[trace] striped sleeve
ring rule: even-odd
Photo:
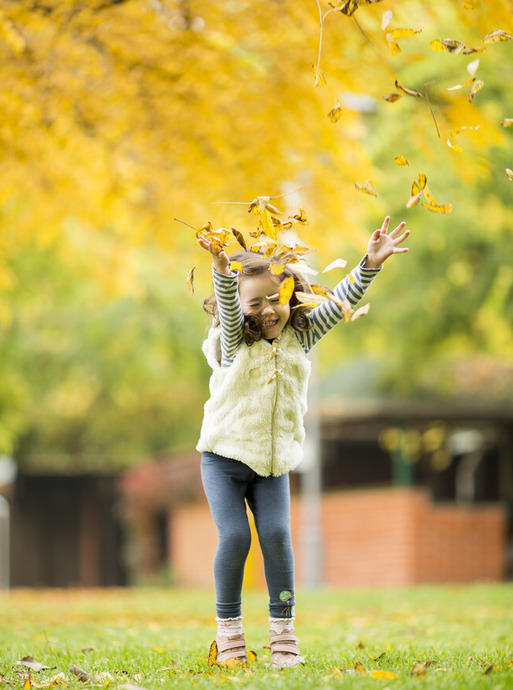
[[[221,330],[221,367],[229,367],[233,361],[236,352],[242,342],[242,330],[244,322],[244,317],[238,291],[238,273],[233,271],[231,277],[217,272],[213,269],[213,275],[214,291],[218,307]]]
[[[313,325],[311,330],[297,333],[298,338],[307,353],[321,338],[343,319],[343,310],[332,301],[322,303],[310,312],[309,317]],[[347,299],[354,308],[362,298],[375,277],[380,272],[382,268],[374,269],[365,268],[366,257],[332,290],[339,300]]]

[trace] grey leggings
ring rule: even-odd
[[[243,463],[211,453],[203,453],[201,464],[202,481],[213,519],[217,526],[219,540],[214,563],[214,575],[216,590],[216,606],[217,616],[222,619],[239,617],[241,613],[241,599],[244,569],[251,542],[251,535],[246,510],[246,501],[253,514],[264,561],[265,574],[269,595],[269,611],[272,618],[292,618],[295,603],[294,592],[294,559],[290,531],[290,491],[288,474],[277,477],[261,477]]]

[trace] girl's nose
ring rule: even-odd
[[[273,313],[273,309],[271,304],[268,302],[266,302],[263,306],[262,310],[262,314],[268,314]]]

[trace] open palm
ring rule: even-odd
[[[379,268],[385,260],[393,254],[405,253],[409,251],[407,247],[398,247],[410,234],[410,230],[407,230],[400,234],[406,223],[403,221],[396,227],[388,233],[388,229],[390,221],[390,216],[385,217],[381,228],[377,229],[371,236],[368,246],[368,251],[366,265],[370,268]]]

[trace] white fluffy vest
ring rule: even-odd
[[[219,361],[220,328],[212,328],[202,348],[213,371],[210,381],[210,399],[205,403],[203,424],[197,450],[201,452],[207,451],[243,462],[261,476],[278,476],[294,469],[302,461],[304,434],[303,417],[307,409],[306,396],[311,364],[291,327],[286,327],[272,345],[264,339],[249,347],[242,343],[232,364],[226,368],[221,368]]]

